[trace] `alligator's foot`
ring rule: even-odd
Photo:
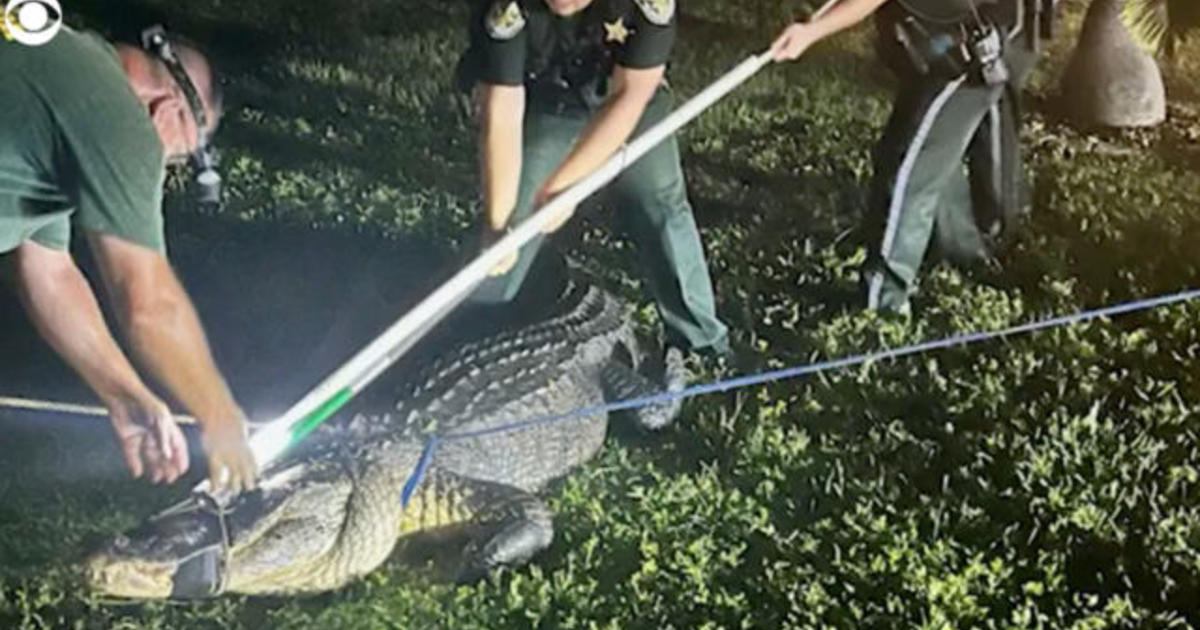
[[[551,515],[547,506],[535,496],[518,489],[508,487],[504,497],[498,497],[489,507],[488,525],[484,534],[472,542],[464,552],[462,567],[457,578],[460,583],[474,581],[485,577],[488,572],[500,566],[516,566],[527,562],[533,555],[549,546],[553,536],[553,527]]]
[[[602,374],[605,396],[608,401],[626,400],[660,394],[664,391],[673,392],[682,390],[687,384],[683,379],[678,381],[668,380],[665,386],[657,384],[637,372],[632,368],[618,361],[611,361],[602,369]],[[678,416],[682,406],[682,400],[671,401],[640,407],[632,411],[639,425],[648,430],[658,430],[670,424]]]

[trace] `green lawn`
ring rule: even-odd
[[[299,599],[224,598],[206,603],[125,605],[94,600],[80,590],[69,568],[88,541],[134,523],[187,490],[148,488],[114,473],[114,452],[31,429],[0,440],[0,628],[614,628],[1194,628],[1200,618],[1200,305],[1188,305],[1001,342],[942,352],[691,402],[679,424],[657,437],[617,431],[599,457],[549,493],[559,526],[553,547],[531,565],[470,586],[450,586],[397,561],[339,592]],[[925,272],[915,322],[906,328],[857,310],[857,265],[864,257],[851,232],[863,212],[872,145],[888,112],[889,77],[874,65],[866,28],[819,47],[801,64],[767,70],[685,130],[684,159],[725,316],[766,366],[783,366],[1010,324],[1200,285],[1200,103],[1177,97],[1169,124],[1150,131],[1090,134],[1069,128],[1053,111],[1053,85],[1079,18],[1079,2],[1071,2],[1068,27],[1035,77],[1025,136],[1036,191],[1034,213],[1006,249],[1003,270],[963,273],[938,264]],[[230,201],[222,216],[197,216],[174,194],[168,201],[183,254],[232,242],[259,248],[276,234],[305,232],[305,240],[361,238],[404,252],[432,249],[445,265],[454,261],[475,218],[473,132],[449,91],[450,76],[463,42],[464,3],[452,0],[350,0],[337,9],[318,2],[159,1],[153,4],[229,62],[233,108],[219,134]],[[683,37],[669,76],[678,94],[689,95],[766,42],[799,1],[693,0],[684,3]],[[624,243],[611,236],[602,204],[565,232],[564,245],[652,317]],[[116,29],[137,13],[121,2],[97,2],[66,16],[100,28]],[[275,270],[279,282],[301,291],[310,271],[284,257]],[[1199,74],[1192,56],[1172,75],[1180,94],[1193,99]],[[108,462],[49,483],[47,471],[88,456]],[[398,269],[410,293],[429,278]],[[212,334],[237,347],[236,330]],[[207,320],[221,318],[218,306],[201,307]]]

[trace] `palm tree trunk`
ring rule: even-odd
[[[1165,91],[1160,70],[1153,58],[1135,43],[1121,17],[1121,10],[1125,0],[1094,0],[1088,11],[1078,44],[1061,83],[1062,96],[1071,119],[1082,126],[1131,127],[1156,125],[1166,119]]]

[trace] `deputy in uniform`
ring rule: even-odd
[[[875,14],[881,55],[897,73],[900,80],[890,120],[876,150],[873,188],[867,217],[868,263],[865,275],[867,307],[904,314],[910,313],[909,296],[914,291],[917,272],[933,236],[949,258],[961,262],[990,260],[995,240],[1020,208],[1020,169],[1016,96],[1035,60],[1037,46],[1053,16],[1051,0],[845,0],[820,18],[789,26],[771,48],[777,60],[794,59],[819,40]]]
[[[68,247],[73,227],[86,236],[127,337],[141,362],[195,415],[201,426],[210,470],[217,488],[238,489],[252,486],[257,468],[246,442],[243,414],[216,368],[195,311],[166,258],[161,203],[166,163],[189,155],[216,124],[220,104],[209,67],[203,56],[189,48],[178,46],[176,71],[190,79],[191,98],[210,124],[204,130],[180,82],[160,59],[137,47],[112,45],[95,36],[64,28],[49,42],[36,47],[0,38],[0,261],[12,270],[21,299],[39,332],[96,393],[108,410],[127,463],[135,477],[147,472],[152,481],[173,481],[188,468],[187,446],[165,403],[142,380],[111,335],[88,282],[74,262]]]
[[[485,245],[603,163],[631,137],[661,121],[672,108],[672,98],[663,76],[677,33],[675,0],[486,0],[471,26],[471,45],[460,67],[460,82],[480,86],[482,191],[486,217],[482,227]],[[688,202],[676,139],[670,137],[625,170],[610,186],[621,218],[637,245],[644,273],[666,327],[668,371],[678,366],[684,351],[721,355],[728,351],[727,328],[716,316],[713,290],[697,228]],[[476,296],[482,301],[505,302],[514,299],[544,238],[539,236],[483,285]]]

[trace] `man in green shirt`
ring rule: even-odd
[[[485,245],[598,167],[628,140],[667,117],[673,102],[663,77],[678,32],[675,0],[484,0],[471,25],[471,46],[460,68],[462,83],[478,84],[481,107],[481,167],[485,220],[482,226]],[[717,316],[712,286],[699,235],[687,197],[676,138],[670,137],[625,170],[609,187],[622,220],[636,244],[644,274],[666,329],[667,350],[665,358],[669,386],[678,388],[688,376],[684,367],[684,352],[721,356],[729,352],[728,330]],[[518,258],[502,266],[475,296],[480,301],[510,301],[518,292],[541,244],[540,237],[522,249]]]
[[[162,60],[136,47],[109,44],[98,37],[64,28],[51,42],[36,47],[0,39],[0,258],[14,271],[18,293],[39,332],[96,393],[108,409],[127,464],[135,477],[147,472],[153,482],[172,482],[188,468],[187,446],[165,403],[147,387],[111,335],[87,280],[75,264],[68,249],[72,225],[87,238],[127,338],[139,360],[198,418],[214,486],[234,491],[253,486],[257,468],[246,442],[244,416],[216,367],[195,310],[166,258],[161,203],[165,165],[194,152],[202,131],[182,89]],[[201,54],[178,45],[178,57],[201,98],[210,127],[215,125],[220,107],[210,68]]]

